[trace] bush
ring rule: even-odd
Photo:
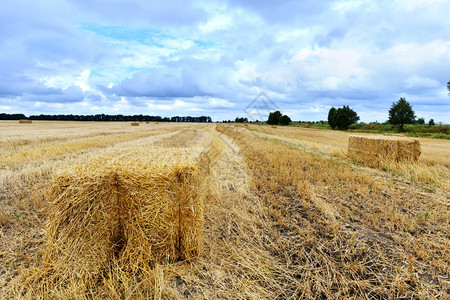
[[[425,123],[425,119],[422,117],[418,119],[417,122],[418,125],[424,125]]]

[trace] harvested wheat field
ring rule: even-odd
[[[373,168],[348,157],[349,135],[343,132],[277,126],[161,123],[156,126],[132,126],[126,122],[34,122],[29,126],[21,126],[16,122],[0,122],[0,299],[7,299],[263,299],[449,299],[450,288],[450,142],[445,140],[418,139],[421,148],[418,160],[385,160]]]

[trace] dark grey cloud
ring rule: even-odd
[[[23,76],[0,76],[0,96],[5,97],[10,96],[14,97],[19,96],[26,94],[43,95],[60,93],[60,90],[55,88],[49,87],[38,82],[37,82],[30,78],[22,75]]]
[[[178,76],[158,70],[152,70],[149,72],[139,72],[135,74],[130,78],[124,80],[120,84],[109,89],[109,92],[120,96],[141,97],[171,98],[172,97],[193,97],[201,94],[198,87],[189,82],[189,78],[185,78],[182,76]],[[108,89],[104,89],[105,92],[108,92]]]
[[[34,102],[57,103],[66,104],[70,103],[81,102],[84,100],[85,95],[83,91],[80,87],[76,86],[71,86],[65,89],[55,89],[49,90],[45,92],[41,90],[41,93],[27,93],[22,96],[23,101],[27,101],[29,102],[36,101]]]

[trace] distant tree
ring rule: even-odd
[[[1,113],[0,116],[0,120],[15,120],[26,119],[26,116],[23,114],[11,114]]]
[[[237,117],[235,120],[236,123],[247,123],[248,121],[248,119],[243,117]]]
[[[267,123],[271,125],[278,125],[281,117],[282,115],[280,111],[278,109],[276,112],[270,113],[268,118]]]
[[[435,123],[434,119],[430,119],[428,123],[429,126],[434,126],[435,124]]]
[[[282,115],[280,111],[278,109],[277,111],[270,113],[267,122],[267,124],[274,125],[288,125],[292,122],[290,118],[286,115]]]
[[[334,122],[339,130],[348,130],[349,126],[358,122],[359,118],[360,119],[356,112],[349,107],[344,105],[342,108],[338,108],[335,115]]]
[[[389,111],[389,123],[393,125],[397,125],[398,126],[400,131],[403,131],[403,128],[404,124],[411,124],[413,123],[415,119],[415,115],[411,105],[408,103],[404,97],[401,97],[398,102],[394,102],[391,107]]]
[[[280,117],[279,124],[280,125],[289,125],[291,122],[290,116],[289,118],[287,115],[283,115]]]
[[[332,107],[329,111],[328,116],[328,124],[334,129],[336,126],[335,119],[337,111],[336,108]]]
[[[424,125],[425,123],[425,119],[422,117],[418,119],[417,122],[418,125]]]
[[[342,108],[335,109],[337,108],[332,107],[330,110],[328,116],[328,122],[330,126],[334,129],[337,128],[342,130],[346,130],[348,129],[350,125],[357,123],[359,119],[359,117],[356,112],[349,107],[344,105]]]
[[[450,94],[450,80],[447,84],[448,92],[449,90],[449,96]]]

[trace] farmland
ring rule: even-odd
[[[306,128],[211,124],[143,123],[131,127],[130,123],[50,122],[38,121],[28,124],[0,121],[0,298],[73,298],[104,299],[175,298],[331,299],[448,299],[450,289],[450,141],[420,138],[422,153],[417,163],[386,163],[375,169],[347,159],[348,133]],[[106,261],[103,272],[91,281],[72,286],[61,279],[47,285],[38,280],[30,280],[30,275],[42,268],[49,221],[55,213],[51,204],[49,190],[56,175],[75,165],[82,165],[92,160],[105,161],[96,167],[100,171],[110,161],[170,161],[175,153],[181,152],[184,160],[195,160],[203,154],[208,155],[208,176],[207,198],[204,202],[203,244],[199,256],[185,259],[153,262],[132,271],[117,267],[115,260]]]

